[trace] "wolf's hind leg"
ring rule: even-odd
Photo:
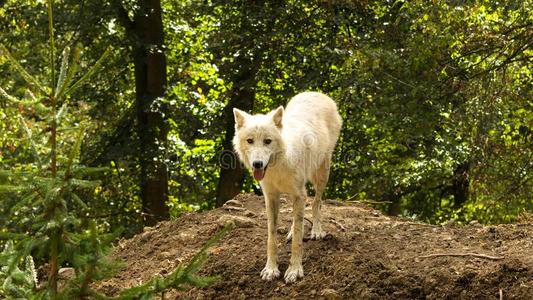
[[[321,219],[321,202],[322,196],[328,181],[329,176],[330,164],[330,160],[326,159],[321,165],[316,172],[312,179],[312,182],[316,192],[312,205],[313,224],[311,232],[311,239],[322,239],[326,234],[322,228]]]
[[[292,239],[294,231],[295,222],[293,221],[289,232],[288,233],[286,237],[286,242],[290,242]],[[296,199],[294,196],[290,195],[289,194],[289,198],[294,205],[294,201],[296,201]],[[302,190],[303,195],[307,195],[307,192],[305,188]],[[301,230],[304,232],[304,223],[302,222]],[[304,201],[304,206],[305,204],[305,199]],[[306,199],[306,197],[303,198]]]

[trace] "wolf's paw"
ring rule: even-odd
[[[310,234],[310,238],[314,240],[318,240],[323,238],[326,236],[326,232],[323,230],[322,230],[321,226],[313,226]]]
[[[290,265],[286,272],[284,277],[286,283],[291,283],[295,282],[298,278],[302,278],[304,276],[303,269],[302,265],[296,265],[298,266]]]
[[[280,272],[276,265],[275,267],[266,266],[265,267],[261,272],[261,278],[264,280],[270,281],[280,276]]]

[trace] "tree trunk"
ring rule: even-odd
[[[391,197],[386,200],[391,202],[388,206],[387,211],[387,215],[390,216],[396,216],[400,215],[401,211],[401,206],[400,202],[401,198],[396,195],[395,195]]]
[[[224,116],[226,131],[223,146],[223,150],[219,157],[219,161],[221,169],[219,181],[217,186],[216,205],[218,207],[222,206],[225,202],[235,197],[241,191],[244,182],[245,170],[239,159],[234,151],[232,142],[235,132],[235,126],[233,108],[238,108],[248,112],[252,112],[255,95],[255,80],[256,70],[254,62],[257,61],[245,56],[240,56],[227,71],[234,74],[231,79],[233,83],[232,97],[229,102],[224,111]]]
[[[466,161],[458,165],[454,171],[454,175],[452,179],[451,192],[454,198],[454,208],[457,209],[461,208],[469,199],[469,178],[470,162]]]
[[[164,104],[159,101],[164,95],[166,83],[166,61],[164,51],[164,45],[163,28],[161,12],[161,4],[159,0],[138,0],[139,9],[133,21],[135,34],[138,40],[134,47],[135,83],[136,90],[137,132],[139,140],[140,186],[140,192],[146,225],[150,226],[169,217],[169,211],[166,203],[168,199],[168,172],[161,150],[165,148],[168,130],[164,117],[165,111]]]
[[[235,87],[232,97],[224,112],[226,128],[226,132],[223,144],[223,151],[219,158],[220,168],[220,176],[217,188],[216,205],[218,207],[222,206],[225,202],[233,198],[240,193],[244,181],[245,171],[242,165],[233,149],[232,141],[235,133],[235,125],[233,111],[234,107],[250,112],[253,108],[253,104],[255,95],[255,90],[251,87]]]

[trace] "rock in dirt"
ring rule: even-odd
[[[218,220],[218,224],[222,227],[227,225],[228,224],[235,225],[233,226],[247,228],[252,227],[257,225],[256,221],[248,217],[237,216],[233,215],[222,215]]]
[[[283,227],[279,227],[277,230],[277,233],[282,234],[287,234],[288,232],[287,228]]]
[[[243,206],[242,202],[238,201],[239,200],[231,199],[233,200],[229,200],[225,202],[223,206],[228,206],[235,205],[240,207],[244,207]]]
[[[58,271],[58,275],[60,280],[68,280],[74,277],[75,276],[75,272],[74,268],[68,267],[64,267],[66,268],[60,268]]]
[[[257,215],[253,212],[248,210],[245,210],[244,213],[245,216],[248,217],[254,217]]]
[[[336,300],[340,299],[338,294],[336,290],[332,289],[323,289],[320,294],[328,300]]]

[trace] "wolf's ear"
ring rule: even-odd
[[[283,106],[281,106],[274,110],[272,114],[273,116],[273,121],[277,128],[278,127],[280,130],[283,126],[282,121],[284,110]]]
[[[236,108],[233,108],[233,110],[235,121],[235,126],[236,130],[240,129],[244,124],[247,118],[251,117],[250,116],[249,114],[243,111]]]

